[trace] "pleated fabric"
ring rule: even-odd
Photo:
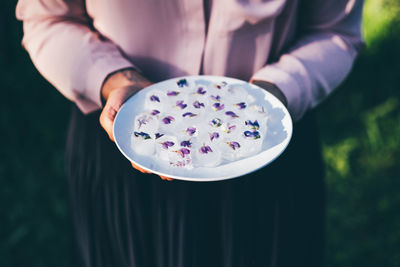
[[[324,176],[317,131],[312,113],[294,126],[294,133],[291,143],[283,154],[269,166],[244,177],[218,182],[207,182],[165,181],[153,174],[143,174],[135,170],[108,138],[98,121],[99,112],[85,116],[73,106],[67,141],[66,156],[66,168],[69,181],[70,202],[74,231],[76,254],[76,266],[95,267],[153,266],[157,267],[236,266],[305,266],[310,267],[323,265],[324,235]]]

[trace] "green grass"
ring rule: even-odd
[[[326,263],[327,267],[340,266],[400,266],[400,152],[400,2],[396,0],[368,0],[364,12],[364,29],[367,48],[356,62],[353,72],[339,89],[323,104],[317,109],[327,176],[327,224]],[[67,186],[63,165],[64,142],[70,104],[40,76],[21,47],[21,25],[15,21],[13,11],[16,1],[9,0],[0,2],[0,36],[5,36],[5,41],[0,42],[0,73],[3,95],[0,107],[1,140],[0,159],[0,265],[5,267],[18,266],[40,267],[45,266],[70,266],[71,234],[67,201]]]

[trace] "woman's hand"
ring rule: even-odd
[[[105,129],[110,139],[114,142],[113,129],[113,125],[115,117],[122,105],[128,98],[142,89],[152,84],[152,83],[135,70],[130,68],[118,71],[108,76],[103,85],[101,91],[102,98],[106,101],[103,109],[99,118],[101,126]],[[132,166],[143,173],[151,173],[147,171],[132,163]],[[164,180],[174,180],[170,178],[159,176]]]

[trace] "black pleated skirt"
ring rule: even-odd
[[[218,182],[165,181],[153,174],[143,174],[133,168],[108,138],[98,121],[99,112],[85,116],[73,106],[67,142],[66,162],[77,255],[75,266],[98,267],[107,266],[118,267],[131,266],[184,267],[199,266],[203,267],[222,266],[305,266],[310,267],[323,265],[324,233],[324,184],[323,167],[314,117],[310,114],[294,126],[293,138],[285,152],[269,166],[244,177]]]

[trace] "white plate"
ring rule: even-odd
[[[116,116],[113,129],[116,144],[123,155],[135,164],[144,169],[159,175],[165,176],[176,179],[192,181],[215,181],[228,179],[238,177],[250,173],[267,165],[275,159],[285,150],[292,136],[292,120],[285,106],[275,97],[271,94],[257,86],[237,79],[218,76],[185,76],[171,79],[157,83],[140,91],[125,102]],[[154,158],[137,154],[131,147],[131,135],[133,132],[133,123],[135,116],[143,111],[143,105],[146,94],[149,89],[157,88],[159,90],[166,92],[172,88],[177,88],[176,82],[183,78],[187,80],[189,84],[194,82],[203,84],[216,83],[224,81],[230,84],[236,84],[244,87],[251,94],[256,96],[256,103],[263,104],[270,116],[267,123],[267,135],[263,143],[261,152],[253,156],[215,167],[207,167],[195,168],[190,170],[182,168],[170,167],[168,163],[160,161],[156,161]]]

